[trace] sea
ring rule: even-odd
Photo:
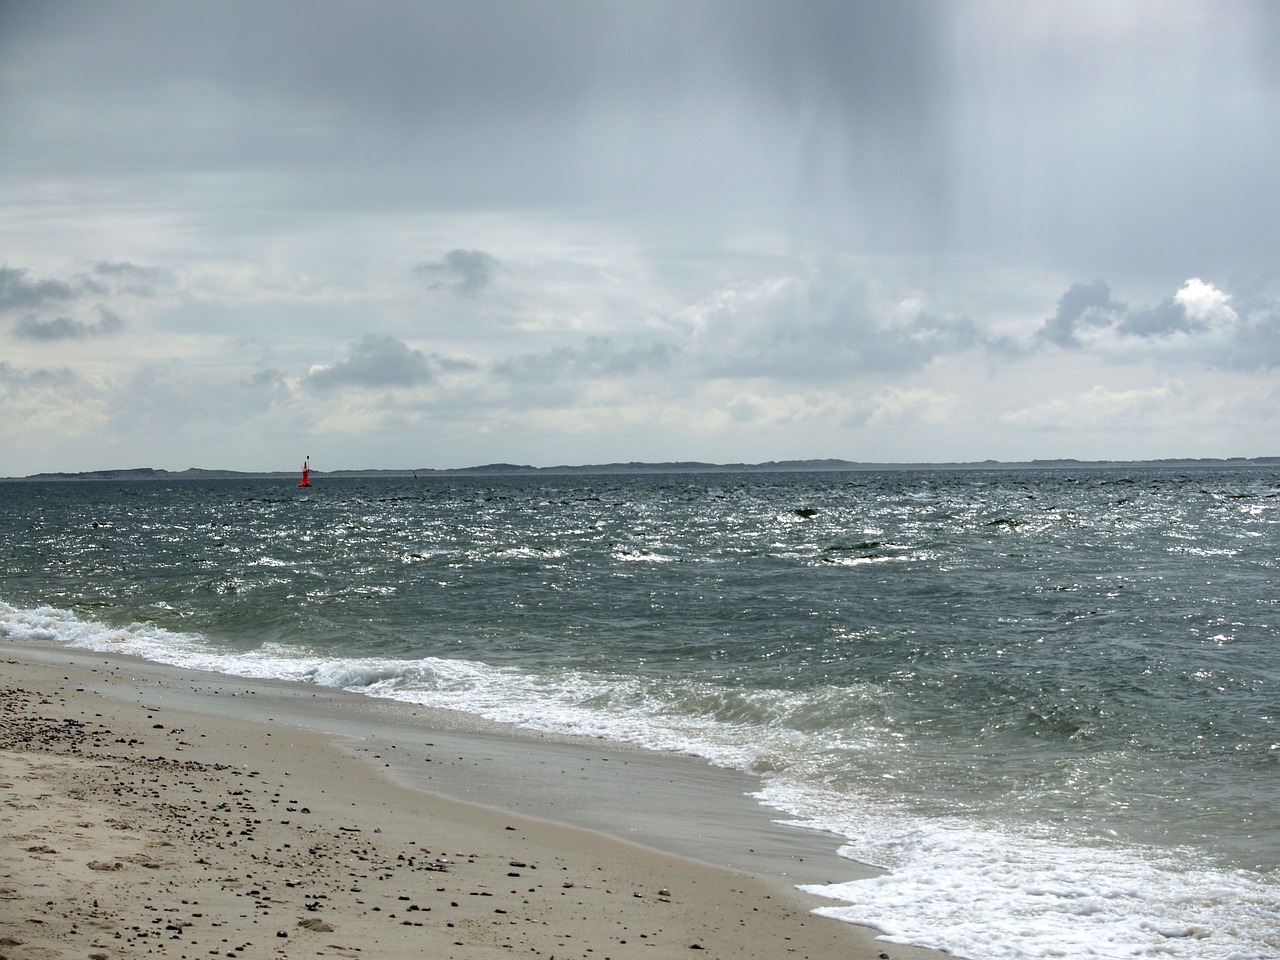
[[[829,831],[842,856],[883,868],[873,878],[811,887],[825,916],[879,927],[891,941],[943,948],[968,958],[1280,958],[1280,470],[1260,467],[1115,468],[488,475],[356,478],[266,479],[7,482],[0,485],[0,637],[116,653],[232,675],[287,679],[466,712],[521,727],[606,739],[695,756],[751,775],[759,802],[779,821]]]

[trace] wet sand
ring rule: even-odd
[[[232,957],[543,958],[819,958],[921,960],[940,955],[875,941],[873,931],[811,915],[823,901],[800,894],[793,884],[856,877],[859,867],[834,856],[834,839],[775,825],[742,791],[750,781],[690,760],[580,740],[540,737],[452,715],[302,685],[244,681],[99,654],[8,643],[0,655],[0,958]]]

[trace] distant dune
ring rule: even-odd
[[[324,471],[312,469],[312,477],[378,477],[569,474],[737,473],[788,472],[962,470],[1062,469],[1160,467],[1184,468],[1239,466],[1268,467],[1280,466],[1280,455],[1248,458],[1197,458],[1121,461],[1094,461],[1063,458],[1013,462],[998,461],[910,463],[902,462],[859,462],[836,459],[795,460],[721,464],[692,461],[658,462],[637,462],[539,467],[507,463],[496,463],[463,468],[370,469]],[[240,471],[194,468],[178,471],[146,467],[75,472],[41,473],[11,480],[80,481],[243,479],[296,477],[296,471]]]

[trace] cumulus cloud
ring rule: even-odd
[[[38,320],[30,317],[20,320],[15,326],[14,331],[16,335],[25,339],[40,341],[77,340],[116,336],[124,330],[124,322],[117,314],[105,309],[100,309],[98,320],[93,322],[79,321],[62,316],[51,320]]]
[[[392,336],[368,334],[364,338],[349,347],[346,358],[331,364],[315,366],[308,372],[306,380],[313,387],[320,390],[350,387],[371,389],[409,387],[432,383],[440,370],[463,368],[467,366],[464,362],[426,355]]]
[[[1140,360],[1144,357],[1228,369],[1257,369],[1280,365],[1280,332],[1277,328],[1280,306],[1272,302],[1258,302],[1242,313],[1230,306],[1231,295],[1198,277],[1192,277],[1172,295],[1151,306],[1135,307],[1114,298],[1108,285],[1100,279],[1090,284],[1076,283],[1060,298],[1055,316],[1044,320],[1034,337],[1034,344],[1070,350],[1090,349],[1117,359]]]
[[[875,396],[865,420],[869,425],[902,424],[922,422],[936,424],[946,420],[955,403],[955,398],[930,389],[916,388],[888,388]]]
[[[413,272],[429,289],[451,291],[461,295],[474,296],[480,293],[489,283],[493,274],[499,268],[499,260],[479,250],[454,249],[448,252],[440,261],[419,264],[413,268]]]
[[[736,395],[724,407],[727,418],[736,424],[751,426],[782,426],[809,421],[819,422],[846,419],[853,403],[839,393],[830,391],[807,391],[803,393],[771,393],[749,392]],[[716,424],[712,421],[707,424],[707,429],[716,429]]]
[[[1195,323],[1207,326],[1222,326],[1235,323],[1239,318],[1234,310],[1228,305],[1229,295],[1197,277],[1186,280],[1184,285],[1174,296],[1174,301],[1181,307],[1188,318]]]
[[[0,445],[6,452],[6,464],[14,464],[15,452],[55,449],[70,441],[80,454],[94,447],[107,416],[107,408],[99,385],[67,368],[29,368],[0,360]]]
[[[1151,338],[1161,338],[1180,333],[1189,334],[1205,333],[1215,329],[1224,330],[1234,326],[1239,318],[1228,304],[1229,295],[1198,278],[1190,278],[1172,297],[1149,309],[1130,312],[1115,325],[1116,332],[1123,335]]]
[[[834,378],[870,373],[899,373],[918,370],[937,359],[987,346],[987,338],[973,318],[931,311],[916,297],[894,298],[867,280],[850,281],[831,268],[811,275],[778,278],[743,289],[723,289],[685,313],[684,320],[690,326],[690,348],[703,369],[717,376],[749,377],[771,376],[789,379]]]
[[[948,317],[922,312],[901,325],[877,327],[873,337],[868,338],[867,358],[874,368],[887,368],[897,370],[912,370],[921,368],[936,358],[964,352],[984,344],[986,339],[975,321],[965,316]]]

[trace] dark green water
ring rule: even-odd
[[[310,491],[271,481],[0,484],[0,633],[104,649],[234,673],[293,678],[470,711],[514,723],[641,743],[760,773],[762,798],[788,816],[848,836],[852,856],[891,867],[888,881],[830,892],[848,919],[871,920],[914,941],[946,930],[950,949],[973,956],[1277,956],[1280,826],[1280,477],[1266,470],[1197,470],[513,477],[410,481],[317,479]]]

